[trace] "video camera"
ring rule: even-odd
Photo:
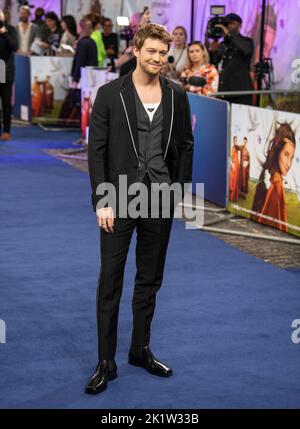
[[[213,15],[213,17],[209,19],[207,26],[205,35],[209,38],[217,40],[224,36],[224,34],[221,28],[215,26],[218,24],[221,24],[227,27],[229,23],[228,19],[224,16],[219,16],[221,15],[225,15],[225,6],[211,6],[211,15]]]
[[[129,17],[125,16],[118,16],[117,19],[117,24],[120,29],[118,31],[120,39],[126,41],[126,45],[128,48],[129,43],[133,38],[134,37],[134,33],[130,25],[130,22]]]
[[[31,4],[29,4],[29,1],[25,0],[18,0],[18,6],[19,8],[23,6],[26,6],[30,8],[34,8],[35,6]]]

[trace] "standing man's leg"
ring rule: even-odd
[[[155,308],[156,294],[160,288],[162,283],[167,249],[172,225],[174,209],[171,204],[171,216],[168,218],[139,218],[137,224],[137,235],[136,258],[137,270],[133,300],[132,304],[133,316],[132,342],[129,354],[129,363],[133,365],[143,367],[152,374],[164,377],[172,375],[173,371],[165,364],[159,361],[152,353],[149,347],[150,337],[150,330]]]
[[[12,109],[11,105],[12,91],[12,82],[6,82],[8,83],[4,83],[0,84],[1,88],[0,90],[0,94],[2,99],[2,112],[3,128],[3,132],[1,137],[2,138],[0,139],[5,141],[10,139],[11,119]]]
[[[154,313],[156,298],[156,294],[160,288],[162,283],[166,255],[172,224],[172,219],[139,218],[137,225],[137,235],[136,258],[137,269],[132,307],[133,313],[133,321],[132,346],[142,346],[149,345],[150,339],[150,328]]]
[[[119,306],[122,291],[125,265],[132,234],[137,220],[128,218],[126,219],[115,218],[114,233],[107,233],[101,229],[100,247],[101,255],[101,269],[99,275],[97,294],[97,312],[99,355],[99,360],[113,360],[115,356],[117,341],[117,330]]]
[[[114,359],[117,345],[117,333],[119,306],[122,290],[125,265],[132,234],[136,223],[135,219],[125,219],[115,218],[113,233],[101,230],[100,246],[101,258],[101,267],[98,280],[97,299],[98,350],[99,356],[99,361],[94,373],[89,380],[85,392],[91,394],[96,394],[106,389],[108,381],[117,378],[117,366]]]

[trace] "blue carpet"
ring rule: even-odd
[[[77,137],[69,133],[48,133],[32,128],[13,130],[16,140],[0,145],[1,220],[1,289],[0,318],[6,322],[7,335],[6,344],[0,344],[0,408],[268,408],[298,408],[300,403],[300,345],[291,341],[292,321],[300,317],[300,285],[298,276],[267,264],[228,245],[207,233],[184,229],[184,223],[175,220],[171,237],[163,287],[159,293],[152,333],[152,350],[174,368],[174,376],[163,380],[150,375],[140,368],[129,366],[126,361],[131,332],[131,301],[135,271],[134,241],[130,247],[119,321],[119,342],[117,356],[119,376],[103,394],[93,397],[84,394],[84,385],[95,366],[97,357],[96,340],[95,300],[99,261],[99,233],[91,207],[89,183],[87,175],[46,154],[43,149],[59,147],[72,147],[71,140]]]
[[[288,268],[287,270],[288,272],[297,276],[298,276],[299,281],[300,283],[300,268]]]

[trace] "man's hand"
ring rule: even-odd
[[[108,57],[116,55],[115,54],[115,53],[114,49],[110,48],[109,47],[106,51],[106,53]]]
[[[2,26],[4,27],[0,28],[0,34],[3,34],[7,32],[7,30],[5,26]]]
[[[229,33],[229,31],[224,25],[220,24],[216,24],[215,27],[221,28],[225,36]]]
[[[215,52],[219,51],[220,47],[220,43],[215,40],[211,42],[209,46],[209,50],[213,52]]]
[[[106,208],[101,208],[96,210],[96,213],[99,227],[104,230],[104,231],[113,233],[114,221],[114,212],[112,207],[108,207]]]

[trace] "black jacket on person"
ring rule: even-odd
[[[119,175],[127,175],[127,183],[128,187],[133,183],[138,182],[139,171],[141,164],[139,157],[139,148],[137,118],[132,73],[128,74],[100,87],[93,106],[89,131],[88,154],[89,173],[92,191],[92,200],[94,211],[101,196],[96,195],[97,186],[105,182],[113,183],[118,190]],[[163,129],[162,148],[163,158],[167,166],[171,182],[188,183],[192,181],[193,144],[194,142],[191,121],[189,102],[185,90],[180,86],[161,76],[160,81],[162,90]]]
[[[254,48],[253,40],[238,33],[232,33],[225,37],[224,41],[221,45],[217,60],[220,67],[221,65],[219,84],[219,91],[236,91],[253,90],[250,75],[250,66]],[[229,101],[239,101],[234,99],[228,98]],[[240,101],[241,97],[239,97]]]
[[[6,65],[6,82],[13,82],[14,80],[15,69],[14,64],[14,53],[18,48],[17,33],[14,27],[10,25],[6,25],[7,32],[3,33],[4,34],[0,33],[0,59],[5,61]]]
[[[125,62],[120,68],[120,76],[123,76],[127,74],[135,69],[137,64],[137,60],[135,56],[134,57]]]
[[[98,57],[97,46],[95,42],[88,36],[86,36],[81,38],[78,42],[72,66],[72,70],[71,73],[73,81],[79,82],[80,78],[80,71],[81,67],[92,66],[98,66]]]
[[[105,48],[105,49],[109,49],[109,48],[113,49],[115,53],[115,54],[111,57],[116,58],[118,57],[119,49],[119,44],[118,35],[115,33],[111,33],[111,34],[107,36],[102,32],[102,37]]]

